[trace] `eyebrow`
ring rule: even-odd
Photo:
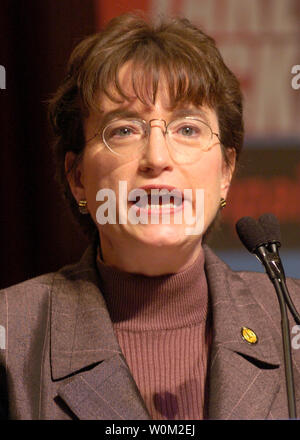
[[[141,119],[141,116],[139,112],[135,111],[131,111],[125,108],[126,109],[122,109],[118,108],[120,109],[113,110],[106,113],[101,117],[100,124],[100,130],[104,128],[106,124],[115,119],[128,118],[132,118]]]
[[[144,119],[141,115],[142,112],[135,111],[124,108],[123,110],[119,108],[108,112],[104,114],[101,119],[100,126],[100,130],[104,128],[106,124],[115,119],[124,118],[129,118]],[[205,122],[209,123],[209,119],[207,113],[204,109],[193,107],[187,107],[185,108],[178,108],[174,110],[171,114],[171,118],[174,118],[190,116],[197,116],[204,120]],[[151,111],[146,109],[147,110],[143,112]]]
[[[204,120],[205,122],[209,123],[209,120],[207,112],[203,109],[194,107],[187,107],[185,108],[181,108],[175,109],[173,113],[172,112],[172,116],[176,118],[179,117],[193,116],[197,116]]]

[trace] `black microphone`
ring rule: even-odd
[[[277,252],[269,251],[268,246],[270,241],[273,243],[273,239],[270,240],[269,233],[266,234],[264,228],[256,220],[247,216],[240,219],[236,224],[236,231],[241,241],[250,253],[254,253],[262,264],[264,265],[267,273],[271,280],[277,279],[281,279],[282,275],[281,270],[281,262]]]
[[[265,237],[265,233],[263,229],[254,218],[246,216],[241,218],[236,224],[236,230],[240,239],[244,245],[250,253],[255,253],[256,249],[261,246],[268,244]]]
[[[300,325],[300,316],[295,307],[290,296],[286,283],[286,278],[284,269],[279,253],[279,249],[281,246],[281,237],[280,226],[279,222],[277,218],[274,214],[270,213],[262,214],[258,220],[260,225],[263,229],[265,233],[266,240],[268,243],[268,247],[272,252],[277,253],[278,259],[278,266],[282,275],[280,281],[282,285],[282,289],[285,297],[285,299],[290,311],[294,318],[296,324]]]
[[[268,244],[268,249],[273,252],[279,254],[279,249],[281,246],[281,234],[279,221],[275,215],[271,213],[265,213],[259,217],[258,221],[260,225],[263,229],[265,233],[265,237]],[[281,264],[281,271],[284,278],[285,278],[284,268]]]
[[[288,320],[284,289],[285,285],[285,279],[281,269],[282,264],[278,252],[278,230],[272,217],[271,228],[266,233],[266,221],[268,217],[263,217],[259,222],[250,217],[242,217],[236,224],[236,231],[241,241],[250,253],[255,254],[264,266],[269,277],[275,288],[281,312],[281,324],[283,348],[287,395],[289,417],[296,420],[296,409],[294,384],[291,349],[289,321]],[[271,237],[272,227],[277,234]]]
[[[264,230],[266,239],[271,248],[274,252],[280,248],[281,246],[281,234],[279,221],[275,215],[271,213],[265,213],[259,217],[258,221],[260,225],[263,229]]]

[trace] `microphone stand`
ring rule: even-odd
[[[263,245],[257,248],[255,252],[259,260],[265,267],[267,273],[275,288],[280,307],[281,315],[281,323],[283,347],[285,370],[286,383],[288,403],[289,418],[293,419],[297,419],[294,384],[291,352],[290,331],[286,305],[287,303],[295,318],[294,312],[296,313],[296,317],[299,316],[289,296],[285,282],[285,276],[279,255],[276,247],[276,252],[274,248],[270,251]]]
[[[274,265],[276,259],[276,265],[278,266],[279,274],[279,280],[281,284],[282,289],[285,300],[288,307],[295,320],[296,324],[300,325],[300,316],[290,297],[286,283],[286,278],[283,266],[279,255],[279,251],[280,243],[275,241],[268,244],[268,247],[270,251],[274,254],[275,254]]]

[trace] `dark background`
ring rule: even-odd
[[[56,90],[65,73],[66,63],[72,49],[83,37],[96,31],[112,17],[126,11],[137,9],[149,10],[158,3],[153,0],[122,0],[116,1],[87,0],[0,0],[0,64],[6,68],[6,89],[0,91],[0,162],[1,166],[0,183],[0,244],[0,258],[1,264],[0,289],[40,274],[55,270],[66,264],[78,260],[89,242],[74,222],[54,180],[55,171],[51,159],[52,136],[47,118],[47,101]],[[256,139],[252,132],[252,140],[246,143],[245,153],[223,216],[224,220],[223,229],[212,242],[213,247],[229,264],[238,269],[241,262],[251,269],[249,260],[242,260],[248,253],[241,247],[234,230],[234,223],[243,215],[257,215],[271,211],[278,216],[282,224],[284,248],[292,251],[289,267],[294,267],[293,276],[300,275],[300,138],[282,139],[276,146],[262,138]],[[174,13],[185,2],[173,0],[172,4]],[[300,90],[292,96],[300,98]],[[270,64],[270,74],[274,74],[273,66]]]
[[[65,0],[61,1],[45,0],[40,1],[26,0],[1,0],[0,23],[0,64],[6,67],[6,89],[0,91],[1,166],[0,185],[1,215],[0,241],[1,263],[1,287],[12,284],[44,272],[55,270],[68,262],[76,260],[86,245],[85,237],[79,231],[62,201],[57,186],[54,181],[54,169],[51,160],[51,146],[52,139],[47,118],[47,100],[56,89],[64,75],[66,62],[73,47],[81,38],[96,31],[96,19],[93,1],[84,1],[84,8],[82,0]]]

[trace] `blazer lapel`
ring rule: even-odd
[[[63,384],[58,391],[59,396],[67,403],[70,408],[80,419],[89,420],[136,420],[151,419],[140,396],[135,383],[123,358],[119,354],[105,360],[88,371],[78,374],[68,383]]]
[[[64,268],[57,274],[53,282],[51,298],[51,371],[53,380],[62,382],[58,390],[59,395],[79,419],[149,419],[150,417],[118,345],[104,299],[100,292],[98,275],[95,266],[94,251],[92,247],[87,250],[82,259],[77,265]]]
[[[264,419],[268,417],[273,401],[279,389],[280,376],[280,367],[279,355],[269,332],[269,328],[265,327],[265,316],[256,301],[239,275],[233,272],[205,246],[206,270],[211,301],[212,319],[212,341],[210,367],[208,372],[209,388],[209,398],[208,419]],[[251,328],[256,334],[259,341],[255,344],[251,344],[242,338],[241,327]]]

